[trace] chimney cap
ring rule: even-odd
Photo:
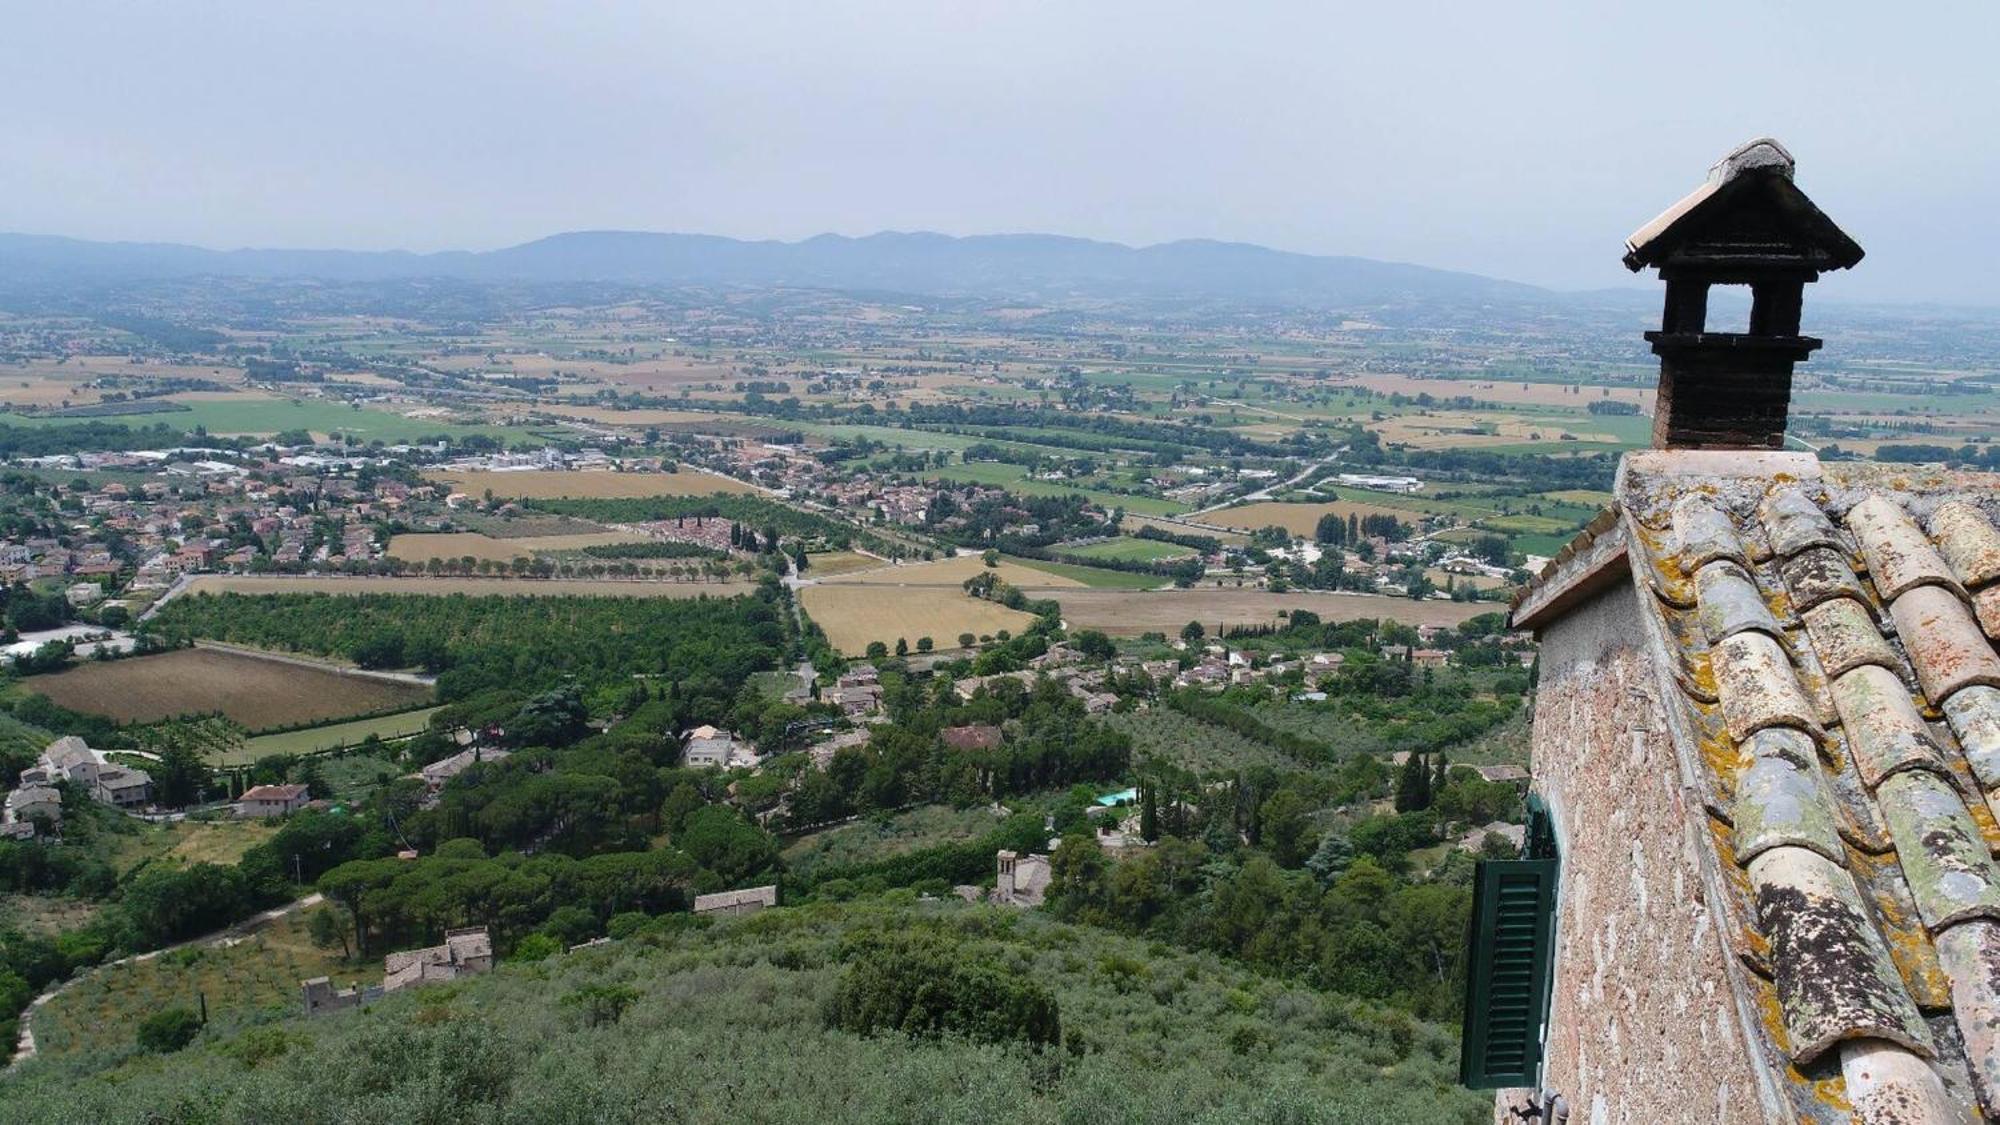
[[[1749,171],[1768,171],[1792,180],[1796,167],[1795,159],[1782,143],[1772,137],[1760,137],[1744,143],[1728,153],[1709,169],[1707,183],[1720,186]]]
[[[1648,267],[1672,268],[1722,281],[1744,280],[1743,274],[1777,270],[1809,279],[1820,271],[1849,268],[1863,258],[1864,250],[1826,215],[1793,183],[1796,163],[1788,149],[1774,138],[1762,137],[1738,146],[1711,167],[1703,183],[1626,239],[1624,264],[1635,272]]]

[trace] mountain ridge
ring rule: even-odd
[[[1438,299],[1542,302],[1558,295],[1536,286],[1464,272],[1350,256],[1309,255],[1240,242],[1192,238],[1142,246],[1059,235],[1025,233],[955,236],[925,231],[884,231],[860,237],[826,233],[795,241],[735,239],[716,235],[615,230],[566,231],[496,250],[431,252],[264,248],[218,250],[177,243],[92,241],[61,236],[0,233],[0,269],[23,281],[78,284],[216,277],[382,281],[435,277],[494,283],[613,282],[646,285],[722,284],[889,291],[952,297],[1141,297],[1361,303]]]

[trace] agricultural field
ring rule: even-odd
[[[1127,512],[1158,516],[1174,515],[1187,510],[1187,505],[1165,498],[1119,493],[1066,482],[1030,479],[1024,466],[995,462],[977,462],[950,466],[925,472],[925,478],[994,485],[1023,495],[1044,496],[1065,496],[1078,492],[1106,509],[1124,508]],[[1076,452],[1051,448],[1049,452]]]
[[[728,597],[751,592],[755,585],[741,581],[652,581],[609,579],[558,579],[396,576],[328,577],[250,575],[203,575],[190,582],[188,594],[215,593],[269,594],[284,593],[348,594],[387,593],[435,595],[480,595],[681,598],[705,596]]]
[[[409,708],[428,701],[432,691],[426,686],[349,674],[318,667],[209,648],[194,648],[153,655],[84,664],[62,672],[28,678],[24,685],[63,707],[124,722],[148,722],[186,715],[220,713],[252,731],[317,720]]]
[[[1278,612],[1302,609],[1317,613],[1325,622],[1372,618],[1393,620],[1410,625],[1432,624],[1455,625],[1478,614],[1495,612],[1494,605],[1314,591],[1278,593],[1249,588],[1198,588],[1130,592],[1098,589],[1065,590],[1057,594],[1066,624],[1073,629],[1095,629],[1117,636],[1133,636],[1152,631],[1174,636],[1189,620],[1199,621],[1211,632],[1224,625],[1279,624]]]
[[[854,551],[831,551],[808,554],[806,576],[814,578],[828,578],[851,574],[888,565],[886,560]]]
[[[211,1020],[237,1023],[262,1012],[293,1014],[299,1006],[299,981],[332,974],[344,985],[380,972],[379,962],[356,966],[313,945],[301,916],[293,913],[268,924],[237,944],[187,947],[98,969],[81,978],[36,1012],[32,1020],[39,1054],[55,1058],[90,1051],[130,1049],[137,1024],[146,1016],[169,1006],[193,1006],[196,996],[204,997]]]
[[[1149,710],[1106,714],[1099,721],[1131,737],[1135,762],[1149,756],[1199,775],[1262,767],[1282,770],[1298,768],[1298,763],[1273,748],[1251,740],[1228,729],[1161,707]]]
[[[1388,515],[1408,523],[1419,517],[1410,510],[1363,502],[1312,503],[1265,501],[1205,513],[1191,519],[1246,531],[1252,531],[1269,526],[1283,527],[1294,535],[1309,538],[1315,535],[1319,519],[1328,514],[1334,514],[1344,519],[1353,516]]]
[[[265,756],[276,754],[305,754],[358,745],[371,735],[386,740],[421,733],[438,707],[428,707],[364,719],[254,737],[246,740],[239,752],[215,763],[219,765],[247,764]]]
[[[753,486],[727,477],[693,470],[681,470],[669,473],[590,471],[452,471],[428,473],[426,478],[450,484],[454,490],[473,496],[484,496],[489,490],[496,499],[545,499],[646,498],[664,496],[698,496],[719,493],[741,494],[758,492]]]
[[[1228,529],[1191,526],[1187,523],[1128,514],[1120,526],[1123,531],[1136,532],[1140,527],[1152,526],[1173,534],[1186,535],[1201,535],[1214,538],[1225,544],[1240,545],[1248,541],[1248,535]],[[1185,517],[1208,523],[1214,522],[1209,516]]]
[[[873,862],[923,848],[971,840],[991,831],[1000,822],[988,806],[959,809],[944,805],[923,806],[879,820],[871,818],[800,836],[784,848],[783,855],[789,873],[807,879],[815,868]]]
[[[405,533],[392,536],[387,553],[392,557],[412,562],[423,562],[431,559],[458,560],[469,556],[477,560],[505,562],[546,552],[576,552],[586,548],[649,541],[647,536],[627,532],[603,531],[498,538],[480,532]]]
[[[521,545],[522,540],[499,540],[474,532],[452,533],[406,533],[393,536],[387,548],[390,557],[412,562],[422,562],[432,559],[453,560],[469,557],[474,559],[506,563],[515,558],[532,557],[532,551]]]
[[[297,399],[245,393],[224,395],[174,396],[189,409],[131,416],[131,420],[144,426],[161,421],[176,429],[191,430],[199,425],[216,436],[266,436],[299,428],[318,435],[338,433],[366,441],[409,442],[440,435],[467,436],[478,434],[513,443],[536,444],[547,436],[532,430],[460,421],[450,412],[437,410],[401,414],[322,399]],[[13,425],[57,426],[94,420],[90,418],[0,414],[0,422]]]
[[[987,568],[978,555],[964,555],[929,562],[879,568],[845,575],[836,580],[839,584],[875,584],[909,586],[932,586],[959,589],[966,580],[992,569],[1002,580],[1016,586],[1033,587],[1082,586],[1081,582],[1024,565],[1021,560],[1002,559],[996,568]]]
[[[144,822],[129,818],[125,826],[134,830],[106,837],[111,842],[107,859],[121,877],[141,866],[163,863],[179,866],[201,863],[235,864],[250,848],[270,838],[276,831],[276,824],[260,819],[241,819],[226,815],[214,819],[184,820],[166,823]]]
[[[920,637],[931,636],[938,647],[953,647],[959,634],[969,632],[979,636],[994,635],[1003,629],[1018,633],[1036,620],[1032,615],[967,595],[955,585],[902,586],[852,581],[812,585],[799,592],[804,608],[827,635],[829,642],[843,653],[860,656],[871,642],[880,641],[893,648],[898,639],[907,640],[913,650]]]
[[[1169,584],[1171,580],[1157,575],[1033,559],[1013,559],[1021,567],[1042,572],[1046,577],[1028,583],[1027,588],[1058,586],[1077,584],[1093,588],[1131,590],[1155,589]]]
[[[1156,562],[1188,558],[1196,553],[1192,548],[1156,540],[1122,537],[1074,548],[1063,548],[1064,552],[1088,558],[1097,558],[1131,562]]]
[[[98,905],[88,901],[55,894],[8,894],[0,894],[0,918],[6,919],[9,926],[31,935],[52,937],[64,930],[81,929],[100,913]]]

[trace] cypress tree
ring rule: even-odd
[[[1150,783],[1141,787],[1140,834],[1142,839],[1148,842],[1156,842],[1159,836],[1158,812],[1155,787]]]
[[[1405,761],[1400,771],[1395,798],[1395,807],[1398,812],[1418,811],[1428,806],[1430,774],[1425,756],[1413,751]]]

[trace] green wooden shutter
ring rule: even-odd
[[[1465,1014],[1460,1073],[1460,1084],[1475,1089],[1533,1086],[1538,1082],[1542,1050],[1542,1028],[1547,1012],[1553,956],[1553,925],[1559,862],[1553,858],[1483,861],[1477,865],[1467,965]]]

